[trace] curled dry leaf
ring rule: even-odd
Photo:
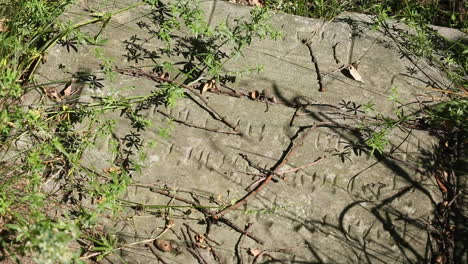
[[[0,32],[7,32],[8,30],[7,26],[6,25],[6,21],[8,21],[4,18],[1,18],[0,21]]]
[[[62,99],[58,92],[56,88],[52,87],[48,88],[44,88],[47,98],[48,97],[52,100],[56,102],[60,102]]]
[[[438,264],[444,264],[445,262],[444,257],[442,255],[438,255],[433,258],[433,263]]]
[[[206,90],[207,92],[209,88],[209,84],[210,83],[206,82],[201,86],[200,93],[201,94],[202,94],[206,92]]]
[[[74,92],[72,87],[72,83],[70,83],[72,82],[68,83],[66,87],[62,90],[61,94],[63,97],[64,98],[70,97]]]
[[[448,189],[445,184],[448,176],[448,174],[446,171],[438,170],[434,173],[434,177],[442,193],[447,193],[448,191]]]
[[[158,239],[157,238],[154,242],[155,247],[159,249],[160,251],[164,252],[168,252],[172,251],[173,248],[170,242],[166,240]]]
[[[257,100],[259,98],[260,94],[257,90],[254,91],[249,93],[249,97],[253,100]]]
[[[60,102],[65,99],[71,96],[77,92],[77,91],[78,90],[73,88],[72,82],[66,84],[65,88],[63,88],[59,93],[59,90],[55,87],[48,87],[44,88],[47,97],[56,102]]]
[[[172,220],[170,219],[166,221],[166,228],[173,228],[175,226],[175,222]]]
[[[196,242],[203,243],[205,242],[205,237],[202,236],[198,234],[197,233],[194,237]]]
[[[196,244],[196,247],[204,249],[207,249],[208,247],[205,243],[205,239],[204,237],[197,234],[194,236],[195,242],[196,240],[195,246]]]
[[[102,170],[106,173],[120,173],[121,171],[121,169],[119,168],[112,167],[108,168],[105,168]]]
[[[212,90],[218,90],[216,83],[216,80],[213,79],[207,82],[211,83],[210,84],[209,88]]]
[[[361,75],[358,72],[358,66],[360,62],[361,61],[357,61],[350,64],[347,69],[352,78],[357,81],[362,82],[363,82]]]
[[[200,91],[201,95],[202,94],[209,90],[215,90],[217,89],[216,85],[216,81],[214,80],[210,80],[206,82],[201,86]]]
[[[160,78],[169,79],[170,78],[170,74],[168,72],[164,72],[159,75]]]
[[[264,251],[258,248],[249,248],[248,253],[253,256],[256,257],[262,254]]]

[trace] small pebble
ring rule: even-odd
[[[154,241],[154,245],[160,250],[164,252],[170,252],[173,248],[170,242],[166,240],[158,239]]]

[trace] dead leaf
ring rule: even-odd
[[[249,248],[248,253],[253,256],[256,257],[262,254],[263,254],[264,251],[258,248]]]
[[[4,18],[0,19],[0,32],[7,32],[8,30],[7,26],[6,25],[6,21],[8,21]]]
[[[157,238],[154,242],[154,244],[159,250],[164,252],[168,252],[172,251],[173,248],[170,242],[166,240],[158,239]]]
[[[159,75],[159,77],[165,79],[169,79],[170,78],[170,74],[167,72],[163,72],[163,73]]]
[[[355,81],[363,82],[362,79],[361,75],[358,72],[358,66],[360,62],[358,61],[351,63],[347,68],[347,69],[349,73]]]
[[[63,89],[61,93],[64,99],[65,98],[70,97],[74,92],[72,88],[72,83],[70,83],[64,88],[66,89]]]
[[[264,4],[264,0],[251,0],[249,1],[250,5],[254,5],[256,6],[263,7],[265,3]]]
[[[218,90],[218,88],[216,84],[216,80],[212,79],[213,80],[208,81],[210,85],[209,88],[212,90]]]
[[[205,242],[205,238],[202,236],[198,234],[197,233],[194,237],[196,242],[204,243]]]
[[[47,98],[48,97],[52,100],[56,102],[60,102],[62,99],[57,90],[55,87],[52,87],[48,88],[44,88]]]
[[[250,98],[253,100],[257,100],[259,98],[260,94],[257,90],[254,91],[249,93]]]
[[[448,192],[448,188],[446,187],[444,183],[445,183],[448,175],[447,172],[439,170],[435,172],[434,177],[436,181],[436,182],[439,187],[441,191],[441,192],[446,193]]]
[[[230,2],[238,4],[240,4],[252,6],[256,6],[263,7],[265,3],[265,1],[263,0],[230,0]]]
[[[121,169],[119,168],[112,167],[108,168],[104,168],[103,171],[106,173],[113,173],[115,172],[120,173],[121,171]]]
[[[442,255],[438,255],[433,258],[433,263],[438,264],[444,264],[445,262],[444,257]]]
[[[204,237],[200,235],[196,234],[194,237],[194,238],[196,242],[195,244],[198,248],[207,249],[208,247],[205,243],[205,237]]]
[[[210,80],[206,82],[202,85],[202,86],[200,90],[201,95],[202,94],[209,90],[217,89],[216,86],[216,81],[214,80]]]
[[[174,221],[169,219],[169,220],[166,221],[166,228],[173,228],[175,226],[175,222]]]
[[[202,94],[206,92],[209,88],[209,83],[207,82],[205,82],[202,86],[200,90],[200,94]]]

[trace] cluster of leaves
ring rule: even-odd
[[[390,8],[380,8],[376,17],[376,24],[380,26],[386,34],[389,34],[398,44],[403,55],[412,60],[426,59],[431,66],[436,68],[445,73],[451,82],[449,85],[443,85],[434,81],[426,85],[429,87],[447,94],[446,101],[434,106],[424,106],[423,117],[424,122],[430,130],[435,131],[444,132],[443,135],[448,136],[453,132],[457,132],[465,133],[467,128],[464,124],[463,118],[468,108],[468,102],[466,99],[466,88],[468,85],[468,79],[465,74],[468,70],[468,55],[467,46],[460,40],[450,41],[438,34],[428,23],[433,22],[433,13],[425,7],[415,7],[408,4],[407,8],[402,11],[396,18],[400,18],[414,32],[401,31],[396,34],[390,32],[388,23]],[[390,87],[391,94],[389,100],[401,104],[398,98],[398,92],[397,87]],[[405,117],[405,122],[411,119],[414,121],[419,120],[411,115]],[[388,128],[400,127],[401,122],[396,122],[395,125]],[[401,119],[402,110],[398,110],[396,114]],[[415,73],[410,70],[410,74]]]
[[[439,104],[432,108],[428,112],[428,121],[432,127],[438,128],[448,132],[457,131],[468,131],[468,123],[466,122],[466,118],[468,115],[468,99],[464,98],[460,98],[445,102]]]
[[[224,21],[215,26],[210,26],[206,20],[196,1],[180,0],[167,5],[161,1],[152,1],[154,8],[152,18],[157,26],[153,27],[142,21],[138,22],[139,27],[147,29],[149,33],[156,36],[166,44],[166,49],[162,50],[164,54],[177,60],[176,56],[183,56],[185,60],[177,64],[182,66],[180,70],[174,64],[167,61],[157,62],[158,57],[152,55],[156,52],[145,49],[142,44],[149,42],[135,36],[126,41],[128,53],[125,55],[129,61],[135,61],[135,63],[149,59],[156,64],[155,71],[160,72],[171,71],[177,74],[183,74],[185,78],[184,83],[190,83],[197,80],[215,80],[223,82],[227,80],[231,80],[247,71],[233,72],[226,72],[222,69],[229,61],[241,58],[243,49],[251,44],[254,39],[279,39],[282,35],[265,22],[273,15],[267,9],[257,8],[252,10],[249,17],[239,18]],[[179,34],[183,30],[183,35]]]

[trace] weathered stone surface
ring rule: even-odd
[[[426,85],[448,85],[448,81],[433,67],[422,60],[408,59],[401,44],[382,32],[372,29],[368,18],[353,13],[328,22],[277,13],[270,22],[282,30],[285,39],[278,41],[258,41],[246,50],[243,57],[226,65],[228,70],[241,69],[262,63],[265,68],[263,73],[239,79],[232,87],[240,91],[268,90],[281,103],[273,104],[211,93],[202,95],[210,106],[241,130],[242,136],[216,133],[185,125],[200,126],[223,131],[232,131],[228,126],[213,118],[197,97],[180,99],[174,109],[152,106],[139,112],[153,122],[153,128],[141,131],[132,128],[129,120],[117,113],[107,116],[117,121],[116,137],[121,138],[134,132],[145,142],[155,140],[157,146],[141,148],[147,155],[141,173],[134,173],[135,182],[164,186],[191,201],[188,191],[196,194],[203,205],[217,207],[227,205],[246,194],[245,188],[258,179],[259,172],[243,156],[259,167],[269,169],[280,159],[302,127],[326,122],[330,125],[315,128],[281,171],[304,166],[322,157],[327,157],[315,165],[286,174],[286,179],[272,182],[244,207],[226,216],[241,228],[247,223],[253,223],[251,232],[266,242],[262,246],[245,237],[242,247],[272,250],[270,254],[284,263],[421,263],[427,261],[428,226],[434,206],[439,200],[436,186],[429,177],[421,175],[410,165],[417,166],[421,157],[430,163],[433,139],[419,130],[391,131],[391,145],[385,150],[392,150],[393,157],[362,151],[362,155],[340,155],[349,143],[363,138],[364,134],[345,128],[358,124],[365,114],[351,110],[352,104],[360,105],[375,102],[375,112],[392,117],[399,104],[388,100],[392,87],[398,87],[398,96],[403,104],[436,96]],[[142,8],[117,15],[103,33],[108,40],[104,47],[105,56],[113,57],[118,68],[148,65],[149,60],[137,63],[126,60],[125,41],[136,35],[145,49],[157,51],[164,46],[135,24],[140,21],[151,23],[149,9]],[[70,53],[58,44],[50,51],[47,64],[41,67],[40,76],[51,80],[69,78],[69,74],[58,69],[58,64],[65,64],[71,73],[86,69],[101,78],[99,63],[91,47],[80,50],[79,54]],[[165,219],[153,213],[128,211],[126,221],[108,223],[109,229],[117,231],[122,240],[130,243],[154,237],[165,227]],[[170,217],[175,223],[174,232],[166,232],[162,238],[179,245],[180,254],[158,253],[168,263],[193,263],[197,262],[186,249],[185,239],[180,235],[185,223],[201,234],[205,232],[206,225],[198,221],[204,217],[194,210],[184,215],[188,208],[170,209]],[[85,86],[79,101],[92,102],[94,97],[116,93],[127,96],[148,94],[156,89],[154,81],[119,74],[114,82],[104,80],[105,87],[93,90]],[[210,237],[221,244],[213,246],[225,263],[236,263],[235,246],[240,234],[221,224],[211,224]],[[203,5],[212,18],[213,25],[225,19],[248,15],[250,8],[227,3],[206,1]],[[122,199],[149,205],[167,205],[171,200],[144,187],[131,187]],[[108,143],[110,136],[97,143],[96,148],[85,155],[83,162],[98,169],[107,168],[112,157]],[[157,259],[149,249],[143,246],[121,251],[122,258],[131,263],[158,263]],[[358,59],[363,82],[357,82],[336,70],[342,65]],[[301,42],[302,38],[312,38],[312,48],[321,72],[327,92],[320,92],[315,69],[308,48]],[[168,123],[168,119],[156,110],[167,113],[186,124],[176,122]],[[200,250],[207,263],[216,263],[204,248]],[[160,137],[157,132],[170,127],[169,138]],[[299,103],[304,107],[290,124]],[[409,104],[407,111],[419,111],[417,104]],[[243,250],[243,258],[250,262],[254,259]],[[115,1],[118,7],[126,5],[126,1]],[[188,205],[173,200],[171,205]],[[350,49],[354,53],[349,61]],[[88,30],[97,31],[92,25]],[[134,86],[132,91],[124,88]],[[343,103],[350,102],[347,109]]]

